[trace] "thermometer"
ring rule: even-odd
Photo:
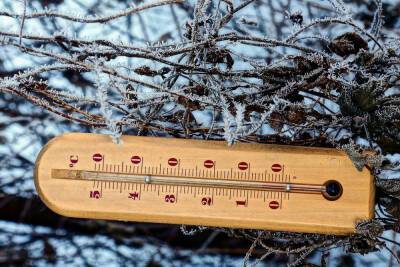
[[[210,226],[333,234],[354,234],[356,222],[374,217],[374,190],[373,177],[367,168],[358,171],[344,152],[335,149],[239,143],[229,147],[224,141],[212,141],[150,137],[122,136],[122,144],[114,144],[107,135],[72,133],[53,138],[41,151],[36,162],[35,183],[38,193],[46,205],[54,211],[65,216],[87,218]]]

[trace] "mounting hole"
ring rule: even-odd
[[[340,198],[343,192],[343,188],[342,186],[338,181],[334,180],[329,180],[324,183],[324,185],[325,189],[323,193],[323,196],[328,200],[332,201],[336,200]]]

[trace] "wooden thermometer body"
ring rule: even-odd
[[[315,148],[240,143],[229,147],[226,142],[163,138],[123,136],[121,145],[113,144],[110,137],[105,135],[73,133],[56,137],[43,148],[36,162],[35,179],[37,191],[46,205],[59,214],[74,217],[196,225],[320,233],[343,234],[354,233],[356,221],[372,218],[374,213],[374,188],[372,176],[366,168],[358,172],[344,152],[335,149]]]

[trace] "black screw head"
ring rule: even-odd
[[[338,181],[334,180],[328,180],[328,181],[324,183],[325,191],[324,189],[323,195],[326,199],[332,201],[336,200],[340,198],[343,192],[343,188],[341,184]]]

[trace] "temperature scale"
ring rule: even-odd
[[[36,188],[45,204],[54,211],[65,216],[86,218],[196,225],[318,233],[349,234],[355,232],[355,225],[358,221],[372,218],[374,213],[374,191],[373,178],[367,168],[358,171],[344,152],[334,149],[239,143],[228,147],[225,141],[209,141],[165,138],[126,136],[122,137],[123,144],[114,144],[108,135],[72,133],[53,138],[43,149],[36,162],[35,178]]]

